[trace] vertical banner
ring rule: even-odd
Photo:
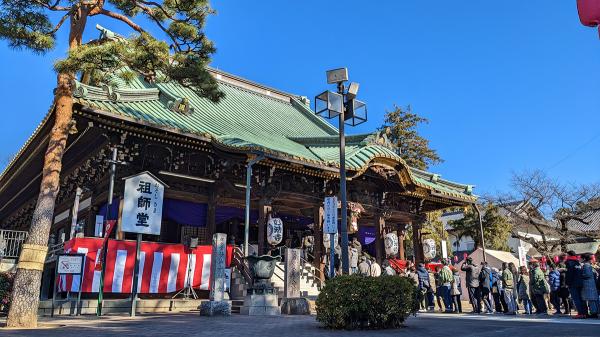
[[[337,231],[338,217],[338,206],[337,197],[333,196],[334,197],[326,197],[324,201],[324,234],[336,234],[338,230]]]
[[[524,247],[520,246],[518,248],[518,253],[519,265],[521,266],[525,266],[527,265],[527,261],[526,254]]]
[[[443,259],[447,259],[448,257],[447,242],[445,240],[441,240],[441,245],[442,257]]]

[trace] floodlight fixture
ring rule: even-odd
[[[367,121],[367,108],[365,103],[356,99],[353,99],[346,102],[346,112],[344,117],[345,123],[349,125],[354,126],[361,124]]]
[[[337,68],[339,69],[335,69],[326,71],[327,79],[327,83],[330,84],[335,84],[347,81],[348,79],[348,72],[347,68]]]
[[[347,97],[349,100],[354,99],[356,98],[359,88],[359,84],[355,82],[351,82],[348,88],[347,95]]]
[[[315,110],[316,114],[329,119],[334,118],[341,114],[343,110],[343,95],[329,91],[325,91],[315,97]]]

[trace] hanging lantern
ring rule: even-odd
[[[349,234],[354,234],[354,233],[358,232],[358,221],[363,211],[364,213],[364,208],[358,203],[353,202],[349,202],[348,207],[350,211],[350,222],[348,226],[348,230]]]
[[[283,236],[283,221],[279,218],[269,218],[267,225],[267,240],[269,244],[274,246],[279,244],[282,240]]]
[[[399,248],[399,242],[397,234],[394,232],[392,232],[385,235],[384,243],[385,245],[385,251],[388,256],[394,256],[398,254]]]
[[[427,259],[433,259],[436,255],[436,247],[435,240],[431,239],[427,239],[423,240],[423,247],[424,257]]]
[[[580,22],[584,25],[590,27],[597,27],[600,23],[600,2],[596,0],[577,0],[577,6]]]

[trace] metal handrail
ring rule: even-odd
[[[301,256],[300,255],[300,259],[302,263],[302,267],[303,271],[306,267],[306,264],[310,265],[314,270],[310,270],[311,274],[319,281],[319,285],[322,286],[325,282],[324,278],[320,275],[320,271],[319,269],[314,267],[310,262]],[[283,252],[288,248],[290,248],[285,245],[283,245],[276,248],[279,252],[279,255],[285,258],[285,254]],[[314,256],[309,253],[308,252],[308,251],[304,249],[304,253],[314,259]]]
[[[235,266],[244,278],[247,284],[252,285],[253,283],[253,279],[250,272],[248,265],[246,264],[244,255],[241,249],[236,246],[233,250],[232,262],[232,266]]]

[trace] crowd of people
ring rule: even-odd
[[[574,311],[573,319],[598,318],[600,281],[598,277],[598,267],[592,254],[577,255],[571,251],[546,264],[532,259],[527,265],[518,268],[512,263],[503,263],[500,270],[490,266],[485,262],[476,265],[470,257],[458,266],[451,266],[448,260],[442,260],[442,264],[433,271],[427,270],[423,263],[415,267],[410,265],[405,275],[414,278],[421,295],[421,311],[435,311],[436,304],[440,311],[447,313],[462,313],[461,298],[463,288],[467,294],[473,313],[483,314],[503,313],[507,315],[515,315],[519,313],[530,315],[547,315],[552,308],[557,316],[563,314],[570,315]],[[465,273],[465,284],[462,288],[460,271]]]

